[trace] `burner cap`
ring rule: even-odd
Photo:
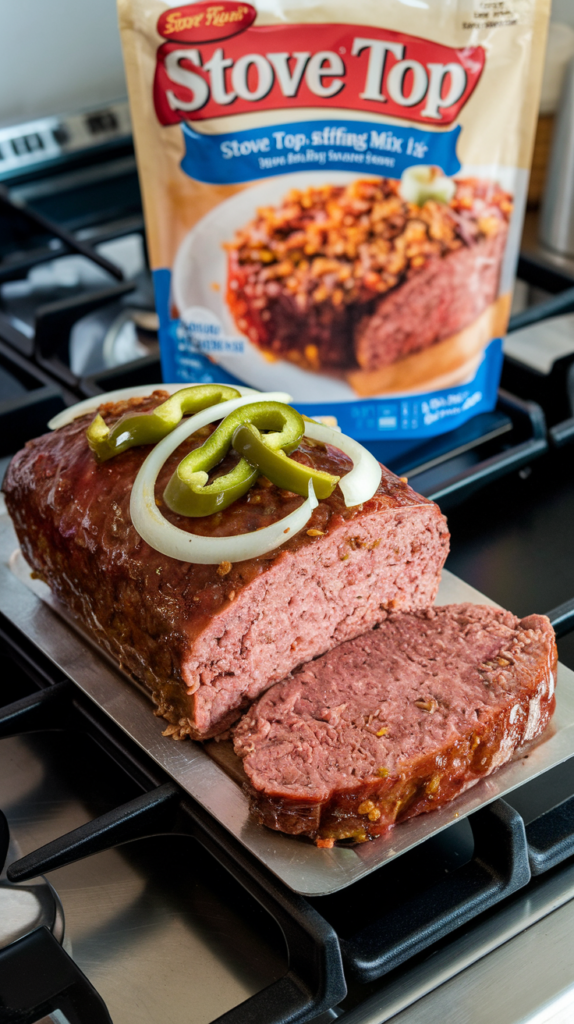
[[[43,876],[24,884],[11,884],[5,877],[4,870],[6,859],[10,862],[19,858],[20,852],[10,840],[9,828],[4,814],[0,810],[0,950],[39,927],[46,926],[61,944],[64,936],[64,917],[60,901],[54,889]]]
[[[9,846],[9,831],[7,822],[4,815],[0,810],[0,873],[3,871]]]

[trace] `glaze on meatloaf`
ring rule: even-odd
[[[475,321],[496,298],[512,203],[509,194],[490,182],[473,179],[456,180],[456,192],[450,203],[428,200],[421,206],[402,200],[396,179],[358,180],[345,187],[331,185],[291,191],[279,206],[260,209],[255,219],[239,232],[228,246],[228,304],[238,328],[271,357],[284,358],[310,370],[378,369],[456,334]]]
[[[510,613],[487,606],[459,604],[413,613],[392,613],[379,626],[295,671],[293,677],[274,686],[247,712],[235,730],[235,748],[249,780],[253,809],[259,821],[279,831],[310,836],[325,847],[340,839],[363,841],[385,832],[396,822],[441,806],[511,759],[517,748],[541,734],[553,712],[557,654],[554,633],[547,617],[536,615],[520,620]]]
[[[52,433],[31,441],[13,458],[3,487],[24,555],[33,569],[91,630],[125,670],[147,685],[174,738],[208,738],[229,727],[246,704],[301,663],[370,628],[394,609],[420,609],[433,602],[448,549],[447,522],[436,505],[413,492],[405,483],[383,468],[382,481],[374,497],[362,506],[347,509],[339,488],[316,508],[306,528],[272,553],[236,564],[196,565],[168,558],[145,544],[130,523],[129,504],[132,484],[150,447],[133,448],[98,466],[84,436],[93,412]],[[256,530],[292,512],[304,499],[261,478],[251,490],[223,512],[193,521],[164,510],[166,517],[186,531],[221,537]],[[340,476],[351,469],[351,462],[338,450],[304,439],[293,458]],[[149,399],[102,405],[100,411],[110,426],[126,411],[150,411],[168,396],[157,390]],[[202,443],[212,428],[205,427],[177,449],[158,476],[157,502],[183,454]],[[221,464],[221,472],[230,468],[229,459]]]

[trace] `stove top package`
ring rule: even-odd
[[[282,386],[307,415],[335,417],[342,429],[361,439],[411,440],[439,434],[494,406],[525,199],[550,0],[520,0],[497,6],[482,0],[406,5],[402,0],[314,3],[303,0],[198,2],[176,7],[165,0],[119,0],[120,21],[161,333],[163,373],[166,380],[242,383],[264,390]]]

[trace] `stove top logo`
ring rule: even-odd
[[[251,4],[223,0],[217,4],[210,0],[200,2],[163,12],[158,19],[157,28],[160,35],[171,41],[191,43],[218,41],[245,31],[254,22],[257,12]]]
[[[293,107],[350,109],[435,125],[452,124],[477,85],[485,65],[485,52],[481,46],[456,48],[401,33],[366,27],[317,24],[250,26],[244,32],[245,22],[235,21],[234,36],[221,45],[181,46],[181,40],[199,42],[199,35],[210,30],[229,34],[230,21],[220,20],[244,8],[254,12],[250,5],[200,3],[161,14],[163,36],[172,28],[171,40],[158,47],[154,85],[154,100],[157,117],[165,125],[257,111]],[[203,21],[188,26],[186,22],[220,10],[220,15],[213,14],[210,27]]]

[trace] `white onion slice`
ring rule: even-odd
[[[130,503],[130,513],[134,527],[143,540],[164,555],[195,564],[218,564],[224,561],[237,562],[260,556],[277,548],[305,527],[318,503],[312,483],[309,483],[308,497],[302,505],[289,515],[265,528],[233,537],[207,537],[188,533],[166,520],[155,503],[155,484],[159,473],[166,460],[187,437],[201,427],[224,417],[236,409],[253,402],[253,395],[215,405],[187,419],[153,448],[143,464],[133,485]],[[314,440],[333,445],[341,450],[353,460],[353,469],[339,482],[347,507],[358,505],[372,497],[380,483],[382,471],[378,462],[361,444],[334,429],[315,422],[305,420],[305,435]],[[256,401],[278,401],[288,403],[293,400],[286,393],[256,393]]]
[[[421,206],[429,200],[445,203],[449,203],[456,191],[456,183],[452,178],[446,177],[439,168],[427,165],[416,165],[406,168],[402,173],[399,191],[402,198],[408,202]]]
[[[339,486],[345,499],[346,506],[350,507],[358,505],[372,498],[380,483],[382,476],[381,466],[372,454],[360,443],[335,429],[313,421],[305,420],[305,436],[318,441],[329,444],[341,450],[353,460],[353,469],[339,481]]]
[[[236,562],[259,556],[277,548],[305,527],[318,503],[312,483],[309,484],[308,498],[291,514],[263,529],[233,537],[206,537],[188,533],[166,520],[155,503],[155,484],[160,471],[166,460],[186,438],[205,425],[224,418],[236,409],[256,401],[276,401],[289,404],[293,397],[283,392],[262,393],[238,385],[242,397],[210,407],[184,420],[150,451],[140,470],[133,485],[130,502],[130,512],[134,528],[145,541],[161,553],[179,560],[199,564],[218,564],[224,561]],[[312,439],[338,447],[353,460],[353,468],[339,483],[347,507],[359,505],[373,496],[381,480],[381,469],[377,461],[362,445],[335,429],[316,422],[305,420],[305,435]],[[144,397],[157,388],[162,388],[172,395],[186,385],[180,384],[159,384],[120,389],[85,400],[57,415],[47,426],[56,430],[79,416],[96,409],[105,401],[118,401],[132,397]]]
[[[155,390],[162,389],[171,395],[185,388],[196,386],[205,386],[201,384],[192,384],[178,383],[172,384],[159,383],[122,388],[88,398],[64,410],[52,418],[47,425],[50,430],[55,430],[67,425],[75,419],[91,411],[95,411],[102,403],[126,400],[130,398],[144,397],[148,396]],[[247,387],[236,385],[232,385],[242,396],[255,395],[259,393],[255,390]]]
[[[291,514],[261,530],[232,537],[206,537],[188,533],[166,520],[155,503],[155,483],[162,466],[175,449],[192,433],[201,427],[224,417],[236,409],[254,402],[253,396],[232,400],[206,409],[183,422],[152,449],[142,466],[132,488],[130,510],[133,525],[142,539],[164,555],[196,564],[218,564],[224,561],[236,562],[259,556],[277,548],[301,530],[309,520],[318,502],[311,483],[307,500]],[[256,393],[256,401],[277,401],[289,404],[292,400],[290,395],[280,392],[268,393]]]

